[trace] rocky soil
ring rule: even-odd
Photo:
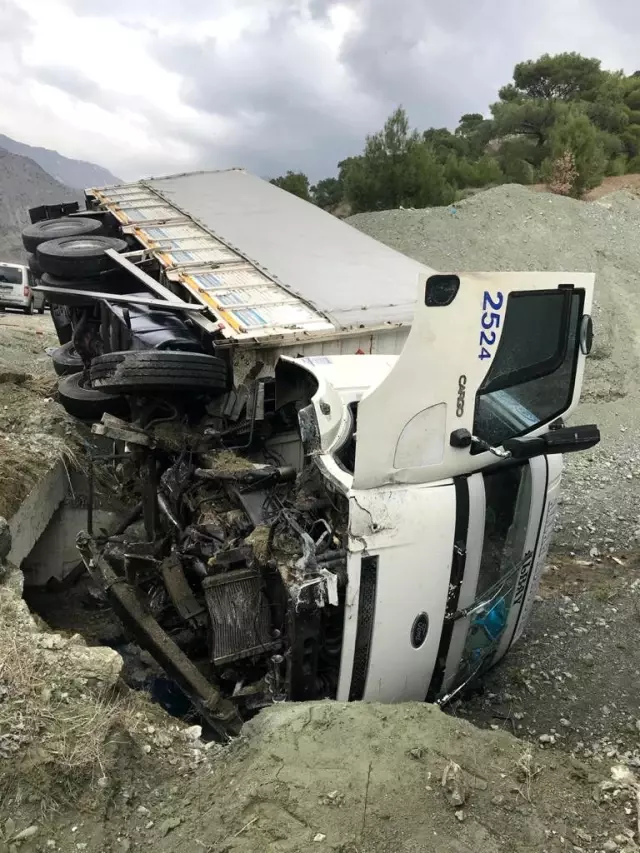
[[[0,516],[11,517],[33,486],[56,458],[74,455],[78,446],[76,425],[54,401],[56,377],[45,349],[58,343],[50,315],[28,317],[7,311],[0,314],[0,484]]]
[[[159,851],[202,850],[211,853],[304,853],[321,849],[344,853],[386,853],[390,851],[453,853],[524,853],[635,850],[638,779],[626,760],[611,752],[598,763],[560,752],[560,736],[547,735],[532,743],[514,738],[509,732],[484,731],[424,703],[393,706],[343,704],[328,702],[274,706],[246,726],[241,737],[228,748],[200,741],[201,728],[169,719],[140,694],[129,691],[118,682],[123,660],[112,649],[87,647],[79,636],[54,633],[32,617],[20,595],[20,573],[6,566],[0,590],[0,846],[2,853]]]

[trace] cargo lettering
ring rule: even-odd
[[[558,504],[558,499],[554,498],[549,501],[539,548],[537,559],[535,564],[528,595],[525,601],[518,621],[518,625],[514,637],[513,642],[517,642],[523,632],[528,620],[532,608],[533,600],[537,592],[541,576],[546,560],[554,527]]]
[[[466,389],[467,379],[466,375],[461,375],[459,378],[457,398],[456,409],[456,415],[459,419],[463,416],[465,408]]]
[[[530,571],[532,566],[533,558],[533,551],[530,550],[525,554],[520,566],[513,602],[513,606],[519,605],[523,600],[527,589]]]

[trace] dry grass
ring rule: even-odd
[[[57,389],[57,383],[58,377],[49,370],[30,374],[25,383],[26,388],[44,399],[53,397]]]
[[[0,371],[0,384],[11,384],[25,389],[42,398],[50,398],[56,393],[58,377],[48,363],[36,363],[31,371],[25,371],[2,363]]]
[[[41,794],[46,798],[72,795],[79,788],[94,784],[108,775],[109,758],[122,733],[135,733],[140,724],[139,705],[134,697],[124,696],[107,687],[91,688],[60,666],[51,664],[51,652],[46,653],[38,646],[38,635],[24,630],[24,626],[0,624],[0,764],[4,765],[3,794],[7,797],[8,789],[27,783],[42,789]],[[48,792],[44,788],[53,778],[55,783]]]
[[[542,771],[541,767],[535,763],[533,752],[529,745],[523,751],[516,765],[516,777],[521,784],[518,790],[522,797],[528,802],[532,803],[532,794],[533,784],[535,780]]]

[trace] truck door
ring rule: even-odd
[[[359,403],[354,488],[369,489],[391,484],[426,483],[477,472],[497,461],[489,448],[499,449],[507,439],[546,432],[552,422],[571,413],[579,401],[586,358],[592,343],[591,309],[594,284],[593,274],[521,272],[426,276],[421,280],[413,325],[402,353],[386,378]],[[465,431],[477,439],[472,446],[456,446],[455,437]]]

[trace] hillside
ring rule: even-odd
[[[103,186],[121,183],[121,179],[102,167],[89,162],[71,159],[63,156],[56,151],[40,147],[36,147],[21,143],[0,133],[0,147],[14,154],[30,158],[52,176],[65,185],[83,190],[90,187]]]
[[[25,257],[20,237],[21,231],[29,222],[28,209],[41,204],[82,200],[83,194],[76,189],[72,189],[56,180],[31,159],[11,153],[0,148],[0,260],[21,262]]]

